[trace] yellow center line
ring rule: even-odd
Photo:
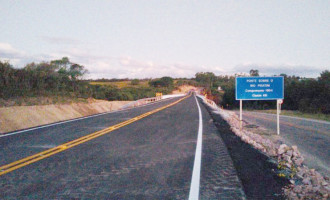
[[[192,95],[189,95],[174,102],[165,106],[156,109],[140,115],[120,123],[104,129],[90,134],[79,138],[74,140],[60,145],[55,147],[36,154],[27,157],[0,167],[0,176],[20,168],[33,163],[51,156],[58,153],[66,150],[83,143],[111,132],[120,128],[128,125],[132,123],[148,116],[165,109],[174,105],[178,103],[191,96]]]

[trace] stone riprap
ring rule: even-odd
[[[260,135],[244,129],[240,131],[240,122],[238,116],[233,112],[221,109],[213,105],[209,105],[212,107],[214,113],[221,115],[228,123],[231,127],[231,130],[245,142],[251,145],[268,156],[273,158],[277,161],[278,167],[277,175],[284,178],[288,178],[291,184],[288,188],[283,188],[284,192],[288,199],[328,199],[330,192],[329,177],[324,177],[314,169],[309,169],[304,163],[304,158],[301,154],[296,146],[291,147],[276,140],[272,140],[271,138],[266,138]],[[247,125],[243,120],[243,127]]]

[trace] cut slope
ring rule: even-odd
[[[196,90],[197,88],[193,86],[189,85],[181,85],[183,86],[179,86],[178,89],[173,91],[172,94],[180,94],[189,92],[191,90]]]
[[[62,104],[50,105],[28,106],[23,106],[1,107],[0,110],[0,134],[3,133],[42,125],[70,119],[82,117],[99,113],[111,111],[120,109],[125,104],[129,103],[129,101],[103,101],[97,100],[96,102],[88,103],[82,103]]]

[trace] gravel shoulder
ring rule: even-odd
[[[285,199],[282,189],[289,184],[287,180],[277,177],[273,171],[275,170],[277,166],[271,162],[267,156],[243,141],[231,131],[230,127],[226,121],[219,115],[214,113],[209,109],[208,109],[211,116],[212,117],[221,137],[226,145],[229,153],[233,161],[239,177],[242,182],[244,189],[246,195],[248,199]]]

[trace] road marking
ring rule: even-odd
[[[200,179],[201,166],[202,148],[202,137],[203,125],[201,109],[197,99],[195,95],[195,99],[198,107],[199,115],[199,122],[198,135],[194,162],[192,178],[191,183],[189,196],[189,200],[197,200],[199,199]]]
[[[27,157],[0,167],[0,176],[20,168],[30,164],[46,158],[58,153],[66,150],[83,143],[111,132],[115,130],[130,124],[148,116],[165,109],[174,105],[178,103],[191,96],[192,95],[189,95],[165,106],[156,109],[143,114],[120,123],[99,131],[90,134],[79,138],[72,141],[68,142],[47,150]]]
[[[84,117],[76,118],[77,119],[72,119],[64,121],[52,123],[47,125],[43,125],[32,128],[24,129],[25,130],[16,131],[8,133],[3,134],[5,135],[0,135],[0,138],[9,136],[14,135],[25,132],[35,130],[44,128],[52,126],[58,125],[75,121],[77,121],[85,119],[99,116],[108,114],[113,113],[124,111],[137,108],[143,107],[166,101],[167,99],[165,100],[160,100],[156,102],[154,102],[144,105],[139,106],[132,108],[128,108],[120,110],[107,112],[103,113],[101,113]]]

